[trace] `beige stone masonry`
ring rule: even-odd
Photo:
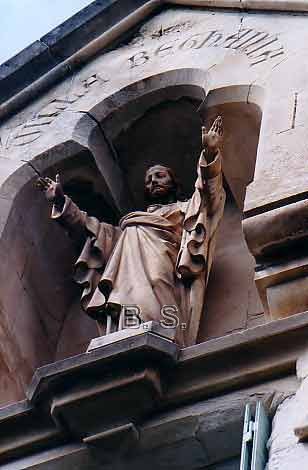
[[[298,470],[304,470],[307,468],[308,446],[307,440],[308,436],[308,371],[307,367],[308,361],[307,351],[301,354],[297,362],[297,375],[301,383],[295,395],[287,398],[280,404],[273,419],[271,436],[268,443],[269,453],[268,470],[288,470],[295,468]]]

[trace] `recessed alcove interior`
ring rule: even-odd
[[[64,357],[75,355],[86,350],[90,338],[98,336],[96,324],[83,313],[79,305],[80,291],[73,279],[73,267],[80,250],[60,225],[50,219],[50,207],[43,194],[33,186],[37,177],[34,175],[21,187],[13,201],[8,219],[2,234],[0,247],[2,262],[0,268],[1,288],[1,320],[0,405],[18,401],[25,397],[25,392],[36,368]],[[102,218],[111,223],[115,223],[117,215],[107,202],[103,181],[90,152],[83,150],[47,169],[44,173],[52,178],[59,172],[66,193],[72,197],[82,209],[87,210],[89,214]],[[21,175],[13,174],[9,187],[16,188],[23,179]],[[33,173],[30,167],[28,173]]]
[[[209,125],[217,114],[221,114],[224,120],[225,134],[223,150],[225,184],[228,196],[224,216],[219,233],[215,258],[207,291],[204,314],[201,320],[198,343],[263,322],[262,308],[254,284],[254,262],[246,246],[241,229],[242,207],[246,187],[253,177],[261,115],[257,105],[238,102],[219,103],[198,112],[203,96],[203,88],[194,86],[178,86],[152,92],[124,105],[100,123],[104,130],[104,138],[114,150],[135,208],[144,209],[143,180],[146,167],[159,162],[172,167],[182,182],[184,198],[192,194],[201,143],[201,123]],[[0,405],[16,401],[22,398],[36,368],[48,363],[84,352],[90,340],[98,334],[95,322],[82,312],[79,303],[80,291],[72,279],[73,269],[80,247],[76,246],[60,225],[49,219],[50,209],[42,194],[34,189],[35,175],[21,186],[17,175],[15,179],[20,188],[15,198],[1,239],[2,263],[0,268],[1,284],[1,330],[3,338],[1,344]],[[89,135],[89,150],[78,151],[44,170],[52,178],[59,171],[66,191],[82,209],[109,223],[117,223],[120,214],[109,204],[112,199],[96,163],[101,156],[96,154]],[[92,134],[97,136],[99,129]]]
[[[248,104],[247,100],[239,101],[232,101],[233,87],[215,91],[214,96],[209,95],[210,108],[205,103],[200,106],[202,93],[195,87],[182,87],[165,89],[162,101],[158,103],[157,97],[153,99],[154,105],[146,108],[141,98],[123,108],[113,116],[109,116],[102,125],[112,142],[115,149],[133,199],[134,206],[140,209],[144,209],[143,180],[146,169],[153,164],[160,163],[173,168],[182,185],[184,199],[190,197],[194,187],[197,163],[201,148],[201,125],[205,124],[208,129],[216,116],[221,114],[224,124],[223,159],[223,169],[227,199],[223,220],[219,230],[216,251],[206,295],[204,312],[199,331],[198,342],[200,342],[264,323],[263,309],[254,282],[254,260],[248,250],[242,231],[242,213],[246,187],[253,179],[261,120],[261,108],[255,104]],[[241,92],[240,87],[236,87],[237,97]],[[247,87],[243,86],[243,96]]]

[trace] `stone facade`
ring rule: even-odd
[[[269,445],[268,470],[305,468],[307,428],[306,416],[308,300],[307,204],[308,180],[305,170],[308,135],[306,122],[308,14],[308,2],[226,1],[121,1],[97,2],[0,68],[0,82],[6,90],[0,96],[0,259],[0,320],[0,422],[5,438],[0,438],[1,469],[94,468],[166,468],[234,470],[239,467],[242,425],[245,404],[262,400],[274,422]],[[227,199],[196,346],[181,350],[167,338],[153,331],[85,353],[90,342],[97,335],[96,324],[80,311],[79,292],[71,277],[76,251],[66,233],[50,221],[49,210],[41,194],[33,188],[38,174],[54,177],[60,171],[65,189],[84,210],[112,224],[133,208],[143,209],[143,177],[146,167],[158,162],[174,168],[182,182],[186,198],[191,194],[200,147],[200,126],[209,126],[217,114],[223,115],[225,137],[222,150],[224,181]]]

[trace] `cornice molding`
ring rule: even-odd
[[[297,1],[299,0],[164,0],[163,4],[172,4],[182,6],[194,6],[204,8],[230,9],[249,10],[258,10],[290,12],[308,12],[308,0]]]
[[[308,0],[165,0],[137,0],[136,5],[132,10],[131,3],[121,0],[121,10],[116,10],[119,0],[111,3],[107,1],[102,5],[95,2],[43,37],[0,66],[0,119],[4,119],[21,109],[29,102],[84,64],[88,62],[100,52],[107,49],[129,31],[161,8],[171,5],[195,7],[210,9],[228,9],[244,11],[275,11],[297,13],[308,13]],[[107,19],[104,25],[104,32],[96,37],[97,30],[105,15]],[[71,48],[75,47],[74,53]]]

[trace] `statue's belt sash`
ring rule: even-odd
[[[130,227],[142,227],[150,229],[154,229],[155,232],[160,239],[168,241],[179,248],[181,242],[182,228],[182,221],[179,217],[175,217],[174,220],[169,220],[162,216],[156,214],[144,212],[134,212],[130,213],[121,219],[119,225],[122,231]]]
[[[127,227],[132,226],[139,226],[137,225],[146,226],[150,226],[155,228],[162,229],[173,232],[175,228],[175,224],[166,218],[162,216],[152,213],[144,212],[138,211],[140,212],[133,212],[128,214],[121,219],[119,223],[120,228],[123,230]]]

